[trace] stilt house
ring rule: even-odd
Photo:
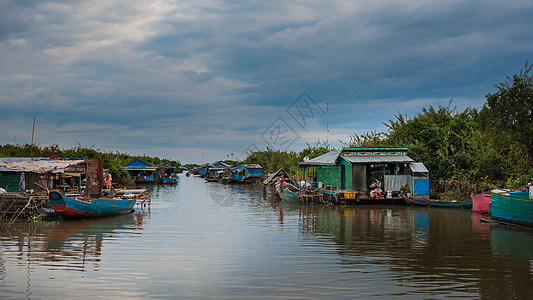
[[[324,187],[328,189],[351,191],[357,192],[358,197],[367,197],[373,188],[371,184],[377,180],[381,183],[381,190],[391,196],[399,195],[401,186],[407,185],[416,197],[429,197],[429,172],[422,163],[416,163],[407,154],[407,148],[345,148],[341,151],[333,151],[299,164],[304,168],[304,179],[315,187]]]

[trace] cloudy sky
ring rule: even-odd
[[[212,161],[225,158],[244,159],[246,151],[267,148],[300,150],[308,143],[327,140],[336,147],[354,133],[386,130],[382,124],[399,112],[411,116],[430,106],[447,105],[451,99],[458,109],[483,106],[486,93],[495,91],[494,84],[519,71],[528,59],[533,62],[533,2],[528,0],[487,1],[475,0],[381,0],[229,1],[221,0],[173,1],[107,0],[75,1],[0,0],[0,143],[31,143],[32,121],[36,115],[35,141],[42,146],[57,144],[64,148],[80,145],[105,150],[175,159],[184,163]]]

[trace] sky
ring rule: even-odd
[[[389,0],[375,1],[357,0],[253,1],[199,0],[195,1],[83,0],[0,0],[0,143],[31,143],[33,120],[35,116],[34,142],[42,147],[56,144],[65,149],[77,146],[178,160],[184,163],[201,163],[227,159],[243,160],[250,151],[273,149],[299,151],[320,141],[339,147],[354,134],[387,131],[383,124],[399,113],[412,118],[424,108],[452,105],[460,109],[483,106],[487,94],[496,92],[494,85],[523,69],[526,61],[533,61],[533,2],[528,0],[484,1]]]

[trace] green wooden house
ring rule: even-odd
[[[429,197],[429,173],[423,164],[414,162],[407,154],[407,148],[345,148],[340,151],[333,151],[312,159],[300,163],[300,167],[304,168],[304,179],[314,187],[357,192],[362,197],[367,197],[372,189],[372,184],[375,180],[379,180],[382,190],[390,196],[399,194],[401,186],[405,185],[409,186],[414,195],[418,197]]]

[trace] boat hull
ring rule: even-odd
[[[290,203],[312,204],[315,203],[323,203],[322,198],[320,195],[316,195],[308,196],[297,195],[296,192],[292,192],[286,189],[278,189],[278,193],[282,201]]]
[[[459,202],[443,201],[424,199],[419,199],[405,198],[405,201],[407,204],[421,206],[434,207],[455,208],[466,208],[468,209],[472,207],[472,201]]]
[[[489,207],[491,200],[491,194],[480,194],[472,197],[472,211],[478,213],[488,213],[489,211]]]
[[[57,215],[62,217],[71,219],[104,217],[107,216],[131,213],[136,202],[136,199],[114,199],[98,198],[89,202],[73,199],[62,195],[58,192],[53,191],[49,193],[49,201],[52,205]]]
[[[529,193],[525,192],[507,193],[501,193],[493,192],[489,211],[492,217],[497,220],[511,223],[533,227],[533,200],[529,200]]]

